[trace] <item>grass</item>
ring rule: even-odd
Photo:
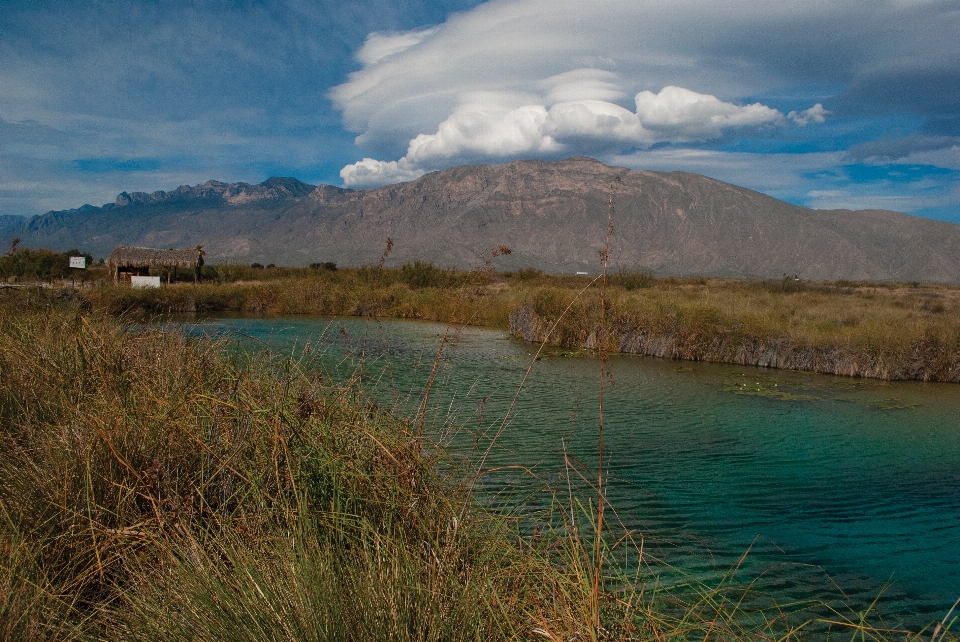
[[[657,278],[645,272],[618,271],[609,274],[606,290],[606,350],[637,353],[667,358],[766,366],[873,378],[960,382],[960,288],[954,286],[856,282],[810,283],[788,279],[769,281]],[[512,314],[523,308],[536,314],[526,326],[513,324],[516,335],[572,349],[597,348],[600,322],[599,287],[589,288],[568,311],[568,304],[594,277],[548,275],[529,269],[511,273],[461,272],[439,268],[423,261],[385,270],[378,266],[341,270],[284,268],[254,269],[241,266],[208,266],[211,280],[202,284],[182,283],[152,291],[109,285],[80,289],[78,296],[89,309],[113,314],[236,311],[258,314],[360,316],[446,321],[454,317],[461,322],[510,330]],[[560,320],[549,337],[543,333]]]
[[[436,451],[415,447],[405,424],[370,407],[349,388],[325,383],[293,362],[275,363],[260,357],[230,360],[220,344],[157,330],[133,331],[103,316],[49,311],[5,316],[0,323],[0,413],[3,423],[0,463],[2,639],[502,639],[510,637],[509,623],[520,620],[516,605],[503,586],[520,560],[509,546],[488,546],[507,536],[474,515],[463,495],[436,474]]]
[[[544,509],[531,512],[508,502],[505,510],[482,505],[468,491],[472,472],[456,469],[433,443],[419,436],[417,423],[382,412],[348,382],[329,381],[309,363],[309,356],[232,355],[223,343],[170,331],[130,327],[113,317],[58,300],[51,291],[5,292],[0,313],[0,640],[547,640],[784,639],[804,625],[776,606],[744,607],[753,590],[730,575],[718,586],[703,586],[692,577],[683,591],[667,591],[646,575],[641,535],[625,532],[608,517],[602,540],[595,540],[597,507],[592,499],[555,493]],[[821,629],[883,640],[902,636],[838,614],[836,624],[820,624]],[[590,472],[572,463],[567,474],[591,484]]]

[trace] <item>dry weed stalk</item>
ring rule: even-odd
[[[599,389],[598,449],[596,530],[594,546],[592,604],[594,635],[598,638],[600,630],[600,590],[601,570],[603,563],[602,549],[604,509],[606,502],[603,486],[604,458],[603,435],[604,423],[603,402],[604,382],[607,372],[608,359],[607,346],[606,303],[607,274],[610,251],[610,243],[613,230],[613,222],[614,206],[613,199],[616,187],[623,179],[617,175],[610,187],[610,193],[607,204],[607,222],[604,247],[600,255],[602,263],[602,278],[600,288],[600,324],[598,342],[600,366]]]

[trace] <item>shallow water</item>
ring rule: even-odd
[[[941,617],[960,594],[960,387],[955,385],[873,381],[753,368],[668,361],[636,356],[612,357],[604,390],[604,441],[610,500],[622,522],[646,535],[649,554],[711,581],[732,567],[750,549],[738,577],[757,578],[759,588],[774,591],[780,600],[837,599],[839,585],[854,605],[863,607],[885,588],[877,606],[887,625],[921,626]],[[365,388],[382,403],[411,412],[418,404],[445,327],[422,322],[222,317],[189,324],[194,330],[236,336],[246,343],[301,356],[304,346],[335,377],[362,376]],[[485,466],[523,465],[539,478],[513,471],[481,478],[488,491],[510,484],[516,490],[541,486],[544,480],[563,488],[564,450],[593,469],[596,461],[599,361],[594,354],[546,350],[530,372],[511,418]],[[429,405],[431,426],[463,426],[459,431],[443,432],[452,450],[476,463],[512,400],[537,347],[517,342],[499,331],[467,327],[445,350]]]

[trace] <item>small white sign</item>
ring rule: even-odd
[[[69,259],[69,267],[72,268],[85,269],[86,265],[86,257],[82,256],[70,256]]]
[[[131,284],[133,288],[160,288],[161,282],[161,278],[158,276],[131,276]]]

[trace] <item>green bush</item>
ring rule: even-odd
[[[66,252],[57,252],[52,250],[40,248],[36,249],[20,248],[16,238],[7,254],[0,258],[0,277],[49,281],[71,277],[86,278],[83,270],[69,268],[69,256],[85,256],[87,266],[94,265],[94,257],[88,253],[83,253],[76,249],[72,249]]]

